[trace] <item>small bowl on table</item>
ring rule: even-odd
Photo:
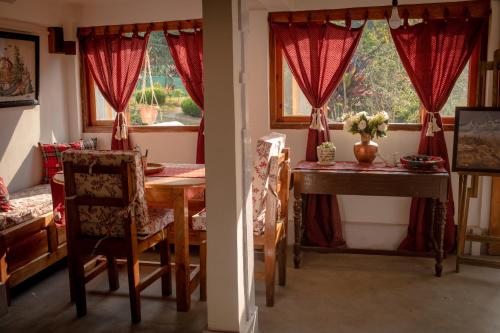
[[[408,169],[425,170],[429,170],[429,169],[442,167],[444,164],[444,159],[438,156],[420,155],[408,155],[400,158],[402,166]]]
[[[165,169],[165,166],[161,164],[157,163],[147,163],[145,168],[144,171],[145,175],[148,175],[155,174],[159,173]]]

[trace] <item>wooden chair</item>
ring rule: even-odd
[[[285,144],[285,136],[277,133],[273,133],[259,139],[257,143],[257,150],[254,165],[254,172],[252,181],[253,187],[252,197],[253,201],[254,249],[258,252],[264,254],[264,272],[256,272],[256,279],[265,279],[266,289],[266,306],[274,306],[274,298],[276,263],[278,263],[279,279],[279,285],[284,286],[286,282],[286,259],[288,208],[289,190],[291,173],[289,148],[283,148]],[[204,210],[192,216],[190,235],[190,244],[197,244],[206,238],[206,214]],[[198,208],[193,202],[192,209]]]
[[[279,156],[270,156],[268,192],[266,197],[265,224],[264,234],[254,235],[254,249],[264,253],[264,277],[261,272],[256,272],[256,278],[265,279],[266,289],[266,306],[274,306],[276,261],[277,262],[279,275],[278,284],[283,287],[286,283],[286,261],[288,213],[288,205],[291,170],[290,165],[289,148],[283,148]]]
[[[144,196],[144,175],[139,152],[70,150],[63,154],[68,238],[68,255],[70,280],[72,295],[76,303],[78,317],[86,314],[86,301],[85,284],[107,268],[110,290],[119,289],[117,258],[125,258],[127,264],[130,302],[132,322],[136,323],[141,320],[140,301],[140,292],[161,277],[162,295],[171,295],[172,287],[170,257],[166,228],[169,223],[173,221],[173,213],[172,209],[148,208]],[[160,267],[140,282],[138,254],[159,243],[160,253]],[[99,263],[86,272],[85,263],[89,257],[94,259],[98,255],[105,256],[106,260]]]

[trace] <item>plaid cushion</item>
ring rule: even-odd
[[[9,195],[9,193],[6,185],[1,176],[0,178],[0,211],[6,212],[10,210]]]
[[[83,144],[81,140],[66,144],[43,144],[39,143],[39,146],[42,153],[43,164],[44,172],[43,183],[48,183],[57,172],[62,170],[62,161],[61,157],[63,152],[69,149],[76,149],[81,150]]]
[[[82,143],[82,149],[89,150],[96,150],[97,148],[97,138],[87,138],[89,139],[84,139],[80,140]]]

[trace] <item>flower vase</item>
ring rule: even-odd
[[[366,133],[361,133],[361,141],[354,144],[354,154],[356,158],[359,163],[366,163],[371,164],[375,160],[378,150],[378,144],[372,140],[371,135]]]

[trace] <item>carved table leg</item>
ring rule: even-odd
[[[436,254],[436,258],[435,273],[437,277],[441,277],[443,268],[442,263],[444,255],[444,236],[446,217],[446,205],[438,199],[437,204],[435,217],[436,225],[438,232],[436,241],[437,245],[435,250]]]
[[[294,267],[299,269],[301,262],[301,255],[302,233],[302,198],[301,194],[295,194],[294,211],[294,230],[295,234],[294,253]]]

